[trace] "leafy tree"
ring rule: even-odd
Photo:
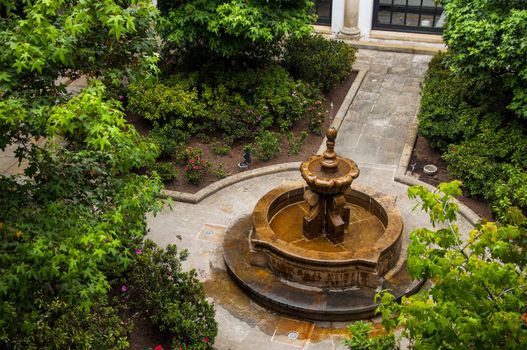
[[[476,77],[489,86],[497,84],[504,87],[511,92],[512,97],[508,102],[508,106],[518,117],[523,119],[527,118],[527,62],[525,58],[527,54],[527,2],[522,0],[443,0],[447,17],[444,33],[444,38],[452,55],[453,68],[461,74]]]
[[[521,321],[527,311],[527,231],[521,227],[510,225],[500,225],[493,222],[481,223],[464,238],[455,223],[458,207],[451,197],[460,195],[459,182],[439,185],[441,193],[433,193],[420,186],[409,188],[409,197],[421,199],[421,207],[430,214],[431,223],[441,228],[435,230],[423,228],[412,231],[408,254],[408,268],[413,278],[431,279],[433,286],[413,296],[403,299],[400,305],[393,302],[394,297],[386,292],[382,294],[382,301],[378,311],[382,313],[384,325],[389,328],[399,325],[404,327],[404,335],[410,339],[412,349],[521,349],[527,347],[527,325]]]
[[[292,0],[203,0],[182,1],[160,0],[158,6],[161,13],[161,18],[159,28],[161,35],[169,44],[168,49],[176,48],[190,53],[195,57],[200,51],[204,56],[211,55],[228,58],[246,56],[253,58],[263,56],[268,57],[272,54],[277,42],[289,35],[299,36],[310,32],[314,17],[311,11],[314,4],[311,0],[292,1]]]
[[[126,333],[114,308],[108,305],[107,296],[112,279],[124,271],[128,265],[131,246],[140,242],[146,230],[145,213],[156,208],[160,185],[159,181],[135,174],[133,170],[152,162],[157,154],[156,147],[142,140],[134,129],[126,124],[120,103],[108,98],[108,87],[118,87],[124,78],[132,79],[154,77],[156,56],[150,50],[156,46],[153,29],[156,12],[149,0],[124,1],[64,0],[0,1],[0,150],[11,144],[17,145],[16,155],[28,165],[23,176],[0,176],[0,348],[123,348],[127,346]],[[96,81],[73,99],[58,82],[59,78],[76,78],[80,75],[103,78],[106,84]],[[38,146],[33,140],[45,139],[45,146]]]
[[[370,334],[373,330],[373,327],[369,322],[359,321],[349,325],[348,330],[350,337],[349,339],[345,339],[343,343],[350,350],[399,350],[400,348],[397,343],[397,341],[393,333],[385,334],[379,334],[371,336]]]
[[[116,1],[110,0],[101,2],[93,0],[79,1],[48,0],[30,1],[0,1],[0,97],[0,150],[10,143],[21,144],[18,154],[20,158],[28,156],[26,150],[30,148],[31,140],[46,135],[46,123],[49,113],[48,106],[67,99],[63,85],[56,83],[59,78],[76,78],[81,75],[104,78],[107,86],[119,86],[124,79],[150,79],[156,72],[155,64],[157,57],[154,51],[156,44],[153,29],[155,24],[156,12],[150,0]]]
[[[93,319],[101,321],[107,319],[104,304],[111,280],[123,272],[128,264],[131,247],[139,243],[146,230],[145,213],[155,208],[160,190],[160,182],[129,172],[133,168],[153,161],[157,152],[156,147],[141,140],[133,128],[126,127],[123,115],[112,100],[104,101],[104,86],[100,83],[91,86],[66,103],[51,107],[46,125],[47,147],[33,147],[30,151],[30,167],[25,171],[26,178],[0,176],[0,233],[0,344],[12,348],[40,347],[49,348],[88,348],[94,338],[105,338],[112,346],[125,345],[118,333],[108,329],[102,332],[96,327],[90,328]],[[93,333],[79,331],[83,329],[91,329]]]

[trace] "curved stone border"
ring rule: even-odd
[[[162,197],[169,197],[176,201],[195,204],[224,188],[236,183],[249,179],[260,176],[294,170],[298,170],[300,166],[301,162],[290,162],[281,164],[273,165],[252,170],[241,172],[218,181],[202,189],[194,194],[179,191],[165,190]],[[352,103],[354,98],[358,91],[367,72],[367,68],[358,71],[357,75],[333,120],[332,124],[337,130],[341,127],[342,122]],[[324,149],[326,138],[324,138],[318,153],[321,153]]]
[[[217,192],[222,189],[239,182],[249,179],[265,175],[289,171],[298,170],[300,167],[301,162],[292,162],[288,163],[285,163],[263,167],[238,173],[217,181],[194,194],[177,191],[165,190],[164,193],[167,197],[171,197],[173,200],[181,202],[196,204],[205,198]]]
[[[437,188],[431,185],[419,180],[415,177],[406,175],[408,167],[417,137],[418,123],[417,114],[416,114],[412,123],[409,128],[408,134],[400,161],[394,177],[394,180],[400,183],[411,186],[418,185],[423,186],[432,191],[437,191]],[[477,214],[464,204],[454,198],[459,207],[460,214],[469,221],[471,225],[475,226],[481,219]],[[418,102],[420,104],[420,98]]]

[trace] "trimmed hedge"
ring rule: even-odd
[[[352,73],[352,67],[357,49],[340,41],[328,40],[318,34],[298,38],[294,37],[290,37],[285,44],[283,61],[285,66],[296,79],[300,79],[318,85],[325,93],[338,85],[346,79]]]

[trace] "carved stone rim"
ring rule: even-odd
[[[251,242],[255,248],[271,251],[294,260],[302,261],[317,265],[352,265],[356,264],[377,265],[387,251],[401,240],[403,224],[401,216],[399,212],[393,205],[382,200],[383,194],[369,187],[361,185],[355,185],[351,187],[352,194],[366,195],[384,211],[385,219],[385,232],[371,248],[368,256],[358,256],[353,252],[319,252],[317,258],[310,258],[312,251],[296,246],[292,246],[287,242],[280,239],[270,227],[269,211],[277,199],[281,196],[285,194],[296,190],[305,189],[305,186],[291,185],[273,189],[262,197],[257,203],[253,212],[253,231]]]
[[[316,155],[309,158],[308,160],[301,163],[300,168],[301,175],[308,185],[312,189],[316,192],[328,194],[333,194],[340,193],[346,187],[350,186],[355,178],[359,177],[360,171],[357,165],[353,160],[339,157],[339,162],[345,163],[349,166],[350,170],[347,174],[337,178],[321,178],[316,175],[309,169],[309,165],[317,162],[321,162],[325,159],[323,155]]]

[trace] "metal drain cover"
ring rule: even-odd
[[[299,333],[296,331],[292,331],[288,333],[288,339],[293,340],[297,340],[299,336]]]

